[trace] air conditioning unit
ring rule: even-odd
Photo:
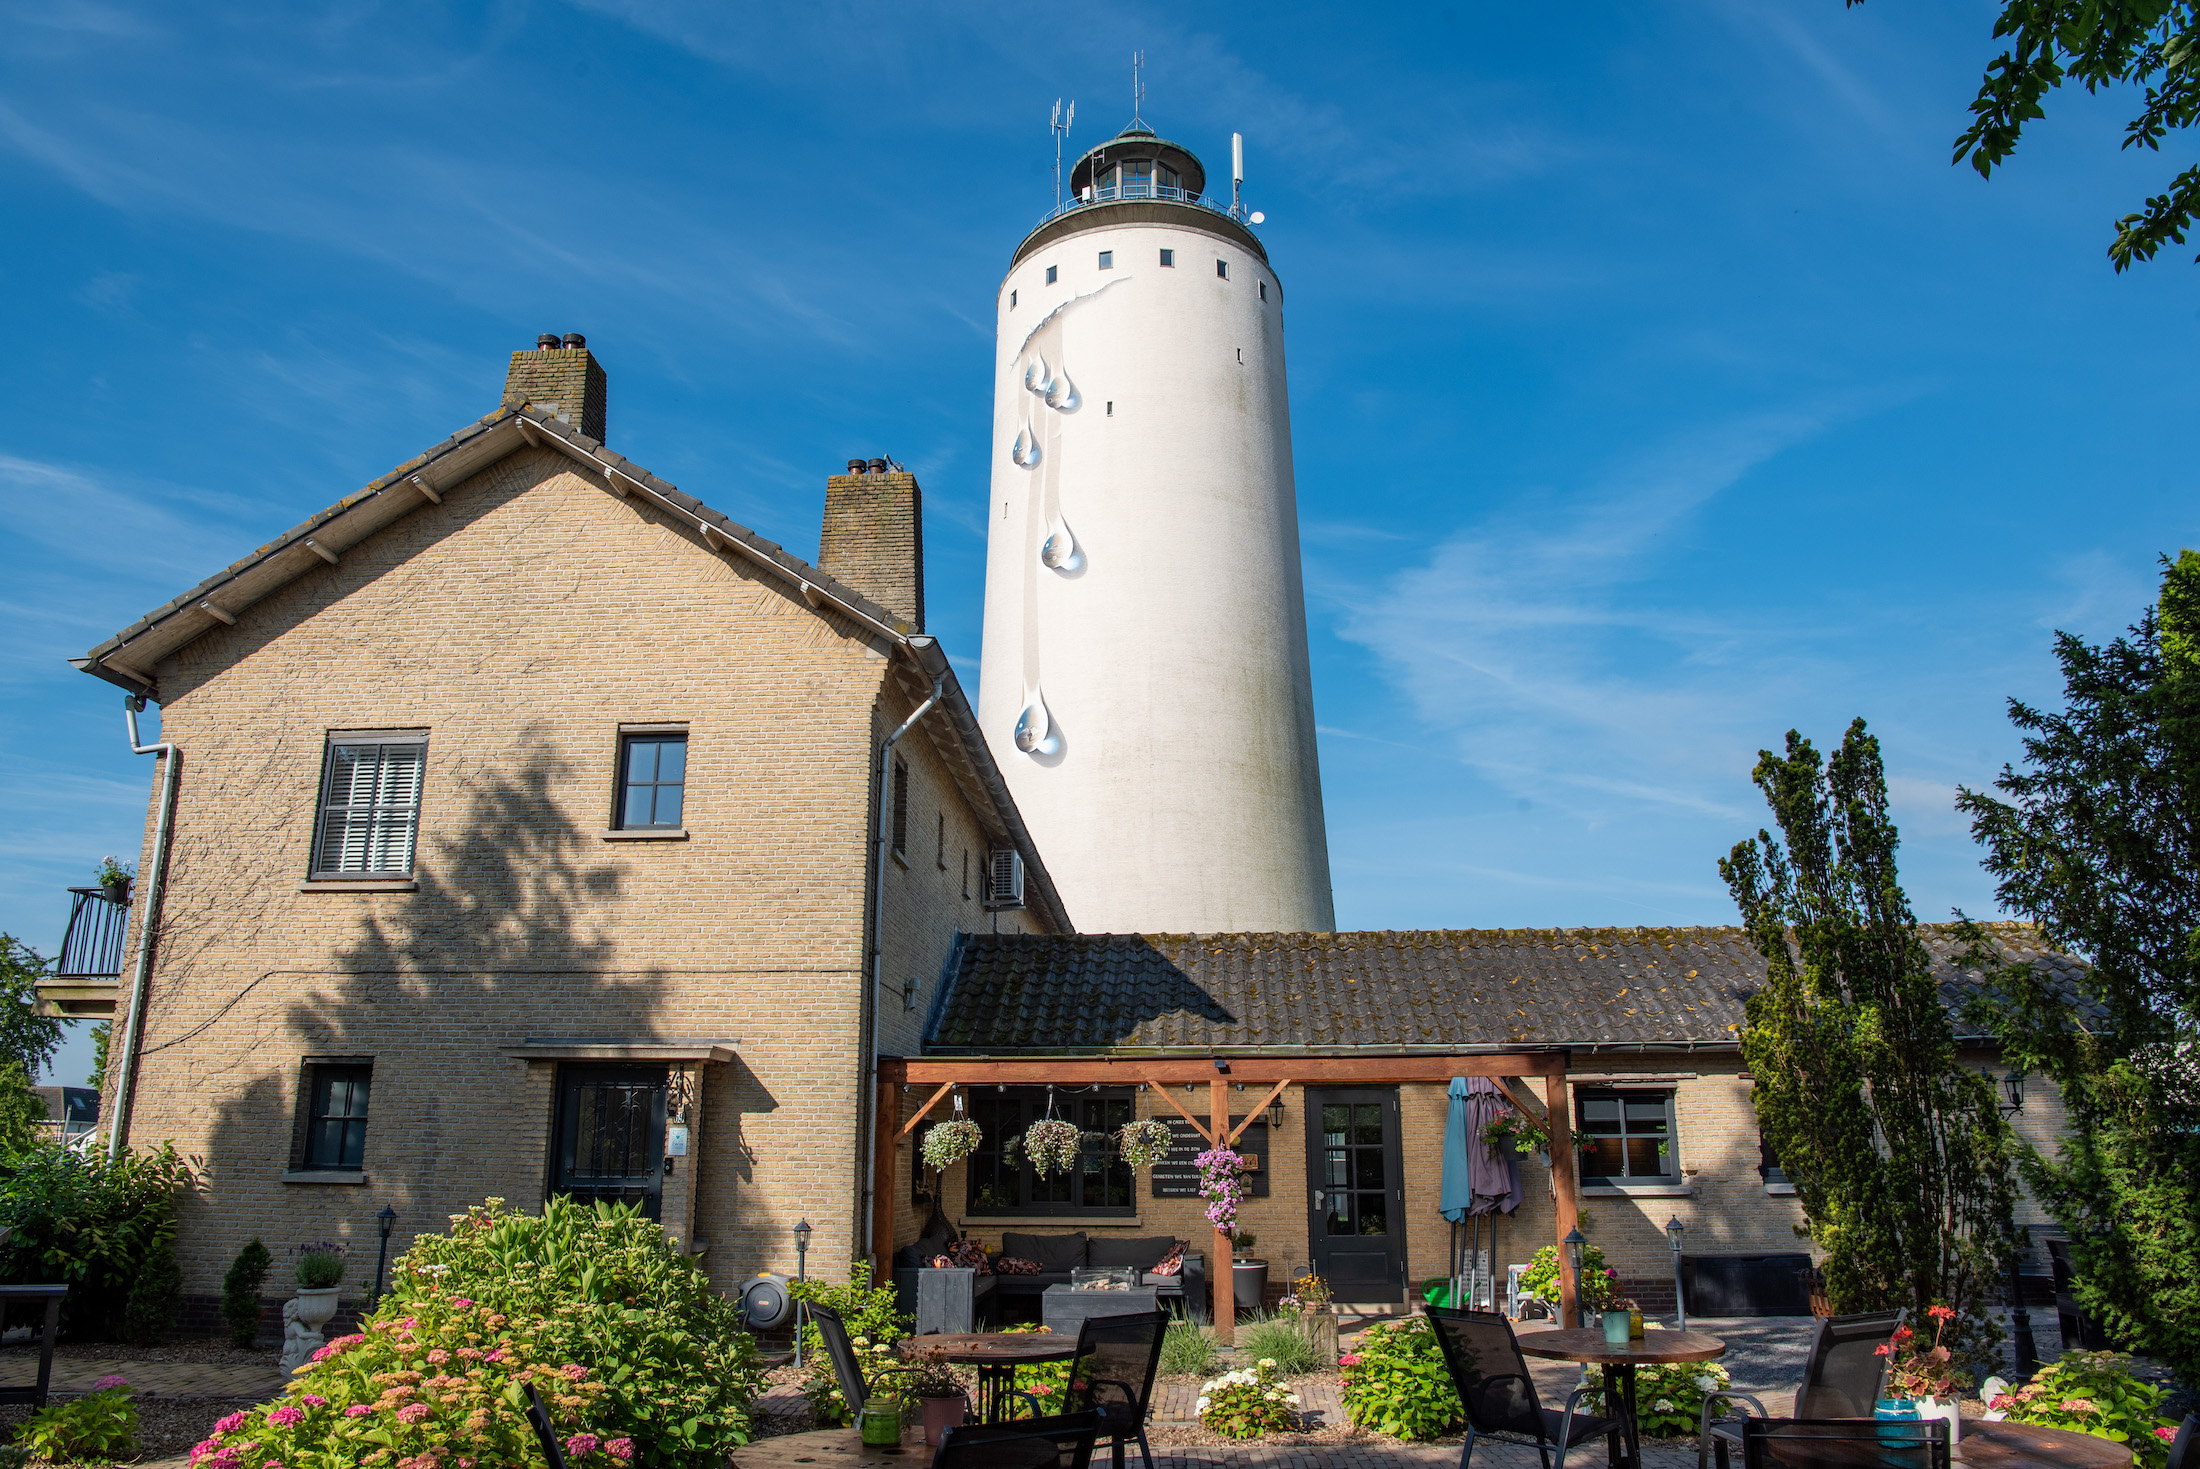
[[[1019,852],[1011,848],[993,850],[988,856],[985,897],[985,906],[992,909],[1019,909],[1025,907],[1023,863]]]

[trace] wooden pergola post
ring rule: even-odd
[[[1571,1059],[1566,1051],[1372,1056],[1229,1056],[1225,1074],[1219,1057],[1158,1059],[1093,1057],[1035,1058],[880,1058],[877,1070],[871,1239],[874,1282],[891,1278],[894,1206],[898,1190],[897,1146],[956,1085],[1151,1085],[1211,1148],[1234,1145],[1227,1092],[1231,1081],[1272,1084],[1271,1099],[1294,1080],[1304,1084],[1373,1085],[1444,1082],[1453,1076],[1538,1077],[1544,1082],[1552,1155],[1555,1241],[1561,1254],[1561,1311],[1568,1322],[1578,1311],[1577,1283],[1564,1267],[1564,1238],[1579,1222],[1567,1075]],[[1234,1297],[1229,1234],[1216,1230],[1211,1314],[1218,1339],[1226,1345],[1234,1340]],[[1209,1123],[1204,1127],[1164,1088],[1204,1080],[1210,1085]],[[937,1088],[911,1118],[903,1122],[900,1089],[913,1082]]]

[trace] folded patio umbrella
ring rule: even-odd
[[[1451,1294],[1449,1304],[1461,1304],[1462,1259],[1459,1227],[1473,1208],[1468,1114],[1469,1088],[1465,1077],[1452,1077],[1448,1089],[1449,1098],[1442,1154],[1442,1174],[1439,1201],[1440,1214],[1452,1225],[1450,1266]]]
[[[1469,1199],[1467,1214],[1510,1213],[1518,1209],[1524,1197],[1520,1182],[1517,1155],[1508,1149],[1502,1160],[1485,1137],[1485,1126],[1512,1109],[1502,1090],[1489,1078],[1477,1077],[1465,1085],[1464,1120]],[[1455,1078],[1452,1093],[1454,1114],[1461,1108],[1459,1080]],[[1449,1200],[1450,1156],[1447,1136],[1445,1199]]]

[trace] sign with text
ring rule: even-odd
[[[1162,1118],[1170,1130],[1172,1143],[1166,1155],[1151,1167],[1151,1197],[1199,1197],[1200,1172],[1195,1159],[1207,1148],[1199,1133],[1181,1117]],[[1235,1145],[1235,1151],[1246,1157],[1251,1168],[1243,1177],[1247,1198],[1263,1198],[1269,1195],[1267,1144],[1268,1124],[1258,1120],[1246,1128]],[[1234,1128],[1245,1119],[1241,1116],[1230,1119]]]

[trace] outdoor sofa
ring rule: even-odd
[[[1160,1304],[1174,1302],[1195,1321],[1205,1323],[1209,1312],[1205,1254],[1186,1248],[1179,1274],[1159,1275],[1150,1270],[1177,1242],[1173,1236],[1124,1239],[1074,1233],[1044,1236],[1006,1231],[999,1256],[1027,1259],[1041,1265],[1041,1273],[1021,1275],[979,1274],[972,1268],[935,1268],[928,1263],[948,1250],[949,1240],[925,1239],[896,1251],[894,1277],[900,1309],[916,1317],[918,1335],[974,1331],[981,1321],[997,1319],[1001,1300],[1041,1297],[1050,1286],[1070,1284],[1073,1267],[1137,1267],[1141,1284],[1155,1287]]]

